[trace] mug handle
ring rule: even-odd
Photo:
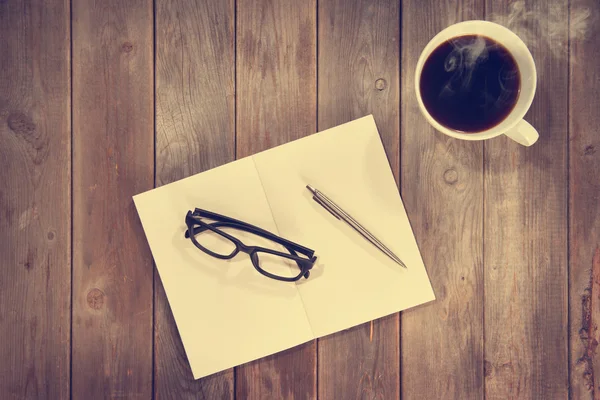
[[[526,120],[521,120],[512,128],[508,131],[504,133],[507,136],[518,143],[525,146],[530,146],[534,144],[538,139],[539,135],[536,129],[530,124]]]

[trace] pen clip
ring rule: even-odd
[[[327,204],[317,197],[315,196],[313,196],[313,200],[314,200],[324,208],[332,215],[339,220],[340,220],[340,218]]]

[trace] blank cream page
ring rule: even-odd
[[[136,196],[134,200],[174,316],[194,377],[199,378],[295,346],[314,338],[295,284],[276,281],[265,277],[257,272],[246,254],[240,253],[231,261],[216,259],[202,252],[184,237],[186,212],[197,207],[235,218],[256,225],[273,232],[277,231],[265,195],[252,159],[246,158]],[[252,245],[253,238],[240,234],[239,238]]]
[[[434,295],[406,213],[399,194],[373,118],[369,116],[258,154],[254,158],[279,233],[315,250],[319,259],[309,279],[297,283],[314,335],[318,337],[338,331],[433,300]],[[376,236],[404,261],[408,269],[399,266],[348,226],[334,217],[312,200],[310,192],[304,187],[309,184],[322,191]]]

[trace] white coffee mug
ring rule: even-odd
[[[443,30],[430,40],[422,52],[417,63],[415,78],[415,85],[417,100],[421,111],[429,122],[440,132],[455,138],[469,140],[482,140],[492,138],[504,134],[522,145],[529,146],[535,143],[539,136],[535,128],[523,119],[531,104],[535,95],[537,78],[535,65],[532,55],[522,40],[510,30],[500,25],[486,21],[473,20],[454,24]],[[423,102],[420,91],[420,85],[421,73],[425,62],[434,50],[443,43],[453,38],[465,35],[481,35],[501,44],[511,53],[518,66],[521,84],[519,97],[516,104],[510,113],[498,124],[486,130],[475,133],[465,133],[445,127],[435,120],[427,110]]]

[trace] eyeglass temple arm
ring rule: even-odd
[[[299,244],[290,241],[254,225],[212,212],[196,208],[194,211],[193,216],[200,216],[212,219],[218,221],[227,222],[242,226],[249,229],[243,229],[249,232],[259,234],[283,245],[305,254],[310,257],[314,256],[314,251]]]

